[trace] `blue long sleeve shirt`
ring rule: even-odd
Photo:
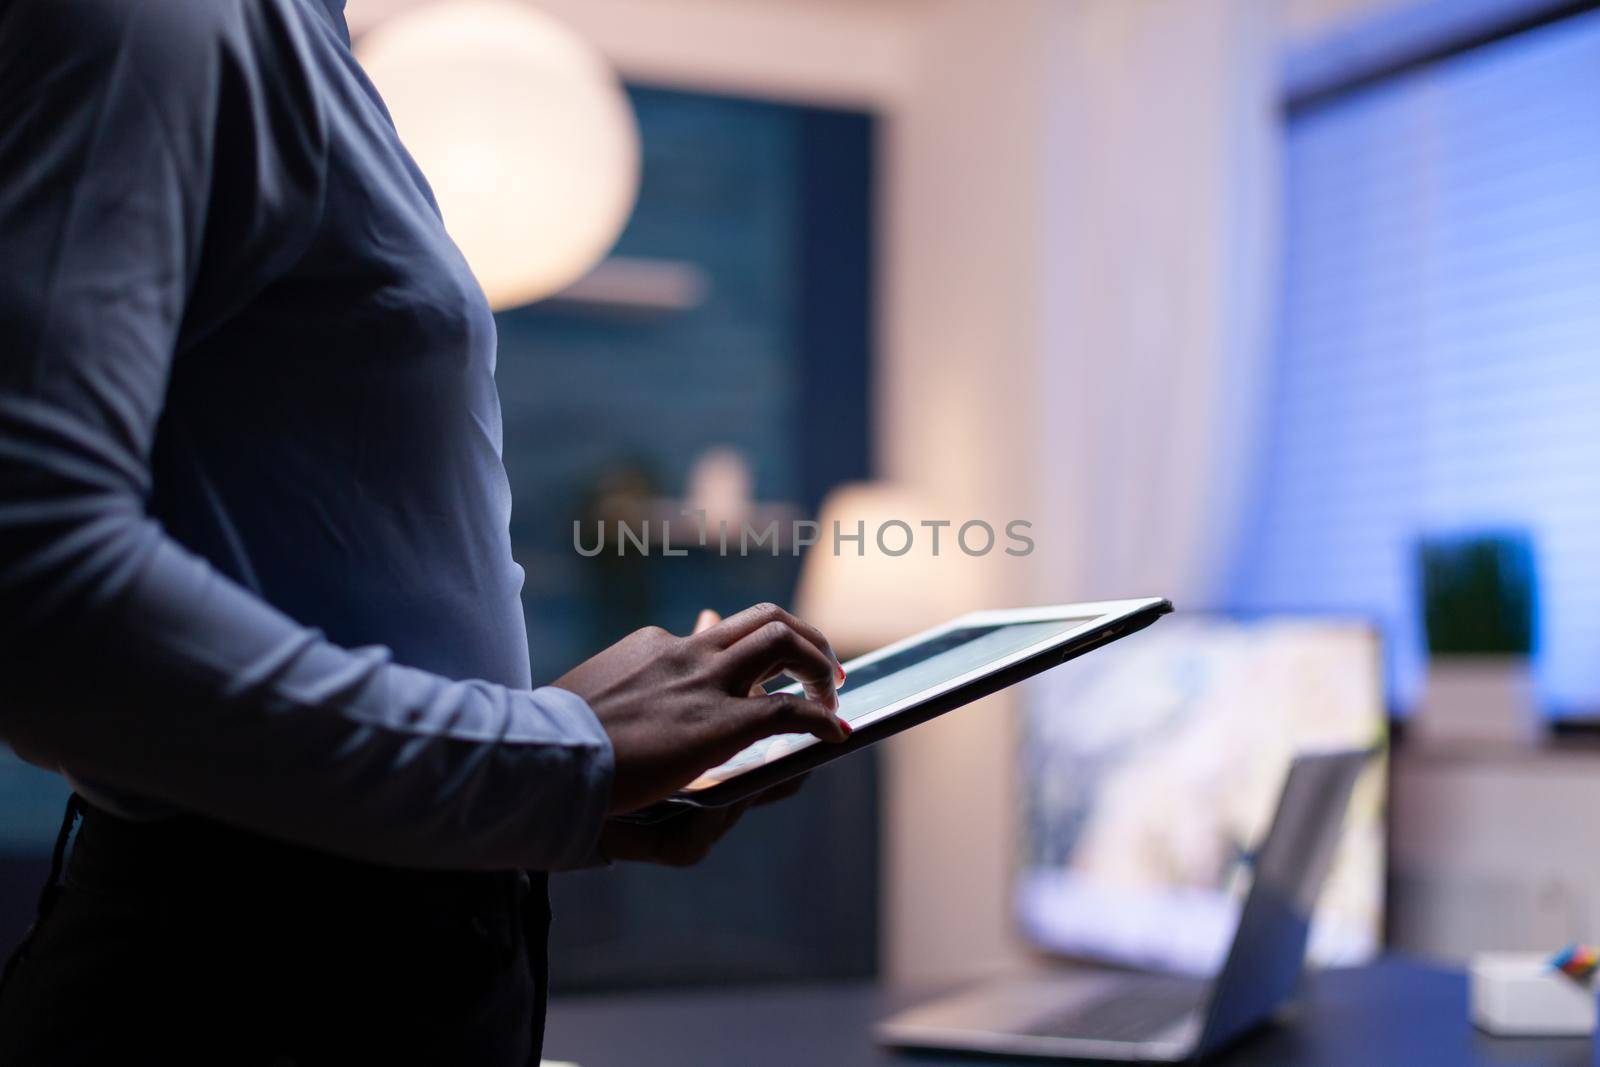
[[[612,751],[585,702],[562,689],[532,689],[518,569],[510,552],[493,321],[479,286],[443,228],[433,196],[351,53],[340,0],[0,0],[0,737],[31,762],[62,771],[90,798],[133,818],[187,810],[298,843],[384,864],[457,869],[562,868],[590,857],[611,795]]]

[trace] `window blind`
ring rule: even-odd
[[[1425,666],[1415,545],[1422,534],[1517,526],[1533,534],[1540,579],[1538,681],[1544,703],[1555,715],[1600,713],[1600,13],[1575,15],[1403,74],[1290,116],[1286,129],[1285,264],[1277,349],[1259,468],[1231,584],[1242,609],[1338,611],[1373,617],[1389,639],[1391,696],[1402,711],[1415,703]]]

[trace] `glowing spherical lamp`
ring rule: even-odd
[[[640,149],[635,117],[617,76],[593,48],[555,18],[515,0],[445,0],[407,11],[379,25],[358,41],[358,57],[388,106],[401,139],[432,186],[446,226],[496,309],[526,304],[559,291],[589,271],[609,251],[626,222],[638,190]]]

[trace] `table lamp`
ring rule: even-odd
[[[859,655],[984,605],[984,558],[967,555],[956,541],[960,523],[927,497],[908,488],[885,483],[853,483],[838,487],[824,502],[819,516],[816,543],[806,550],[796,597],[796,613],[822,630],[842,658]],[[943,521],[949,525],[926,525]]]

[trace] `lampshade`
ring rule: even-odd
[[[551,16],[515,0],[445,0],[399,14],[360,38],[359,59],[386,102],[402,140],[432,186],[446,225],[495,309],[525,304],[560,290],[590,270],[614,244],[632,208],[638,187],[640,150],[633,112],[617,77],[593,48]]]
[[[796,613],[823,631],[839,654],[847,657],[866,652],[985,605],[983,559],[966,555],[957,544],[957,521],[938,529],[938,554],[934,552],[933,530],[923,522],[955,519],[925,497],[906,488],[884,483],[856,483],[836,489],[823,503],[816,543],[806,550],[796,600]],[[834,539],[835,526],[848,538],[861,531],[864,541]]]

